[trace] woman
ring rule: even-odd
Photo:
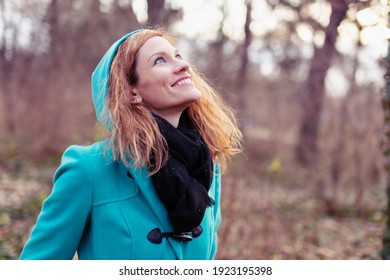
[[[240,151],[241,134],[236,125],[232,111],[190,65],[182,57],[179,51],[174,47],[172,38],[163,31],[143,29],[131,32],[113,44],[99,63],[92,76],[92,92],[97,118],[109,131],[109,139],[86,146],[71,146],[64,153],[61,164],[54,176],[54,186],[51,194],[44,203],[36,224],[21,254],[21,259],[72,259],[76,251],[79,259],[211,259],[215,257],[217,245],[217,230],[220,223],[220,167],[224,168],[230,156]]]

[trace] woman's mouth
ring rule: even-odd
[[[191,78],[187,77],[188,78],[184,78],[179,80],[172,85],[172,87],[182,86],[183,85],[192,84],[192,82]]]

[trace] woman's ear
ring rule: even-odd
[[[131,104],[136,105],[138,105],[142,103],[142,97],[139,95],[137,90],[135,89],[133,89],[131,93],[131,96],[130,100]]]

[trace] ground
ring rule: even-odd
[[[336,213],[326,213],[323,202],[312,189],[280,180],[276,177],[243,174],[239,175],[240,171],[226,173],[223,177],[222,210],[223,219],[219,232],[219,247],[217,259],[329,259],[333,260],[348,259],[379,259],[386,218],[384,214],[386,204],[385,185],[377,186],[367,193],[362,212],[358,213],[351,207],[342,207]],[[17,259],[39,212],[42,201],[49,194],[54,169],[43,167],[14,172],[0,172],[0,259]]]

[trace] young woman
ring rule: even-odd
[[[61,164],[54,176],[54,186],[51,194],[44,203],[36,224],[21,254],[21,259],[72,259],[77,251],[78,259],[211,259],[215,257],[217,246],[217,230],[221,220],[220,205],[220,170],[225,167],[229,158],[240,151],[241,134],[236,124],[233,112],[188,62],[184,60],[179,50],[175,49],[172,37],[160,30],[143,29],[129,33],[112,45],[98,65],[92,76],[92,92],[97,118],[109,130],[109,138],[89,146],[71,146],[64,153]]]

